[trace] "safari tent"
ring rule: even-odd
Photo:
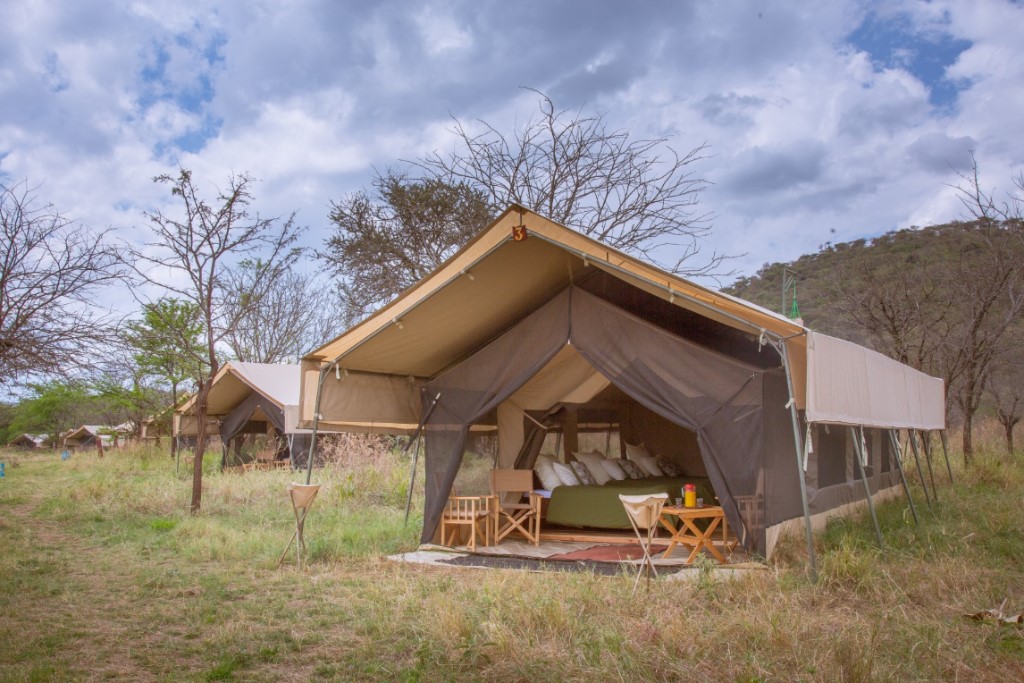
[[[105,448],[113,447],[123,442],[130,432],[130,428],[126,425],[119,425],[114,427],[99,425],[83,425],[62,434],[63,447],[70,449],[95,447],[99,440]]]
[[[615,429],[623,441],[653,446],[687,476],[705,477],[746,549],[768,557],[785,528],[810,529],[872,497],[898,495],[902,475],[892,430],[936,430],[944,428],[943,382],[853,343],[818,334],[778,314],[672,275],[514,204],[447,262],[374,315],[302,359],[300,417],[303,427],[410,434],[422,424],[425,436],[426,497],[422,541],[432,540],[463,459],[470,430],[489,430],[497,436],[496,468],[531,469],[551,432],[559,434],[564,459],[572,459],[581,432],[594,423]]]
[[[20,435],[8,442],[8,446],[21,449],[28,450],[42,449],[50,445],[51,441],[49,436],[41,434],[29,434],[25,433]]]
[[[208,398],[208,434],[220,435],[225,461],[231,458],[230,450],[233,445],[240,451],[242,438],[248,435],[268,435],[277,441],[276,459],[303,460],[308,447],[308,430],[298,429],[299,366],[294,364],[268,364],[231,361],[222,366],[214,378]],[[174,437],[192,437],[196,436],[195,395],[176,410],[174,424]]]

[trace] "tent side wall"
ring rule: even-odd
[[[301,366],[301,384],[297,426],[306,429],[312,428],[316,411],[321,414],[318,429],[364,433],[408,434],[415,430],[420,420],[420,389],[424,382],[416,378],[348,371],[341,366],[327,371],[321,388],[319,404],[316,400],[322,365],[319,360],[303,360]]]

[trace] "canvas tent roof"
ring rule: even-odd
[[[271,364],[230,361],[223,366],[214,378],[208,398],[208,418],[225,418],[240,408],[245,401],[252,400],[254,405],[245,418],[255,415],[260,419],[266,419],[273,413],[280,416],[270,420],[285,434],[303,433],[307,430],[298,428],[299,376],[300,366],[293,364]],[[175,434],[194,434],[194,408],[197,397],[193,396],[176,410]]]
[[[69,430],[63,434],[62,439],[65,445],[76,445],[90,441],[98,437],[104,444],[111,443],[113,436],[108,432],[115,431],[121,434],[126,433],[121,424],[115,427],[101,425],[83,425],[77,428]]]
[[[24,433],[16,437],[9,442],[9,445],[14,446],[19,446],[36,448],[40,448],[49,443],[49,436],[44,434],[32,434]]]
[[[596,271],[644,292],[687,314],[690,328],[699,321],[715,344],[759,348],[759,340],[767,336],[786,344],[796,405],[807,410],[808,420],[870,426],[933,429],[944,423],[942,382],[853,344],[813,333],[781,315],[672,275],[516,205],[511,206],[441,267],[372,316],[302,359],[300,417],[302,426],[312,426],[321,371],[336,366],[334,379],[325,375],[320,400],[321,425],[327,428],[399,432],[414,430],[422,414],[418,387],[478,350],[566,287],[594,279]],[[885,406],[879,406],[872,387],[887,386]],[[525,226],[526,239],[516,240],[518,226]]]
[[[208,415],[222,415],[227,413],[253,391],[258,391],[279,407],[298,404],[299,391],[298,378],[299,366],[291,364],[271,364],[230,361],[222,366],[215,377],[208,398]],[[193,414],[196,395],[177,408],[177,412],[185,414]]]
[[[224,446],[239,434],[251,433],[254,428],[264,429],[258,423],[267,423],[287,437],[288,449],[294,464],[308,449],[309,430],[298,428],[299,366],[294,364],[269,364],[232,361],[225,364],[214,378],[208,397],[208,433],[218,433]],[[198,430],[195,413],[196,396],[192,396],[174,414],[173,432],[175,436],[196,436]]]

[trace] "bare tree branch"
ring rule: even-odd
[[[700,262],[701,242],[710,232],[710,215],[699,208],[699,198],[708,183],[691,169],[707,155],[706,143],[680,154],[671,147],[667,138],[633,139],[627,131],[609,129],[603,114],[589,115],[557,109],[549,97],[535,90],[539,98],[539,115],[508,135],[481,120],[482,132],[475,134],[456,118],[453,129],[463,148],[448,157],[435,153],[414,164],[449,184],[465,183],[482,191],[495,212],[515,202],[603,242],[655,262],[668,247],[683,251],[674,263],[664,265],[671,271],[688,275],[711,274],[722,265],[723,256],[714,254]]]
[[[342,316],[341,307],[331,288],[325,286],[315,276],[289,272],[276,279],[271,288],[257,301],[251,302],[249,293],[253,291],[250,281],[255,275],[252,268],[246,267],[232,273],[226,307],[241,307],[236,324],[228,333],[226,341],[236,359],[248,362],[271,363],[293,362],[306,351],[325,342],[338,327],[338,321]]]
[[[62,216],[52,205],[42,205],[26,182],[10,186],[0,184],[0,384],[16,382],[28,377],[91,365],[98,347],[110,341],[116,321],[112,315],[102,313],[92,299],[100,288],[125,276],[117,253],[107,241],[107,232],[93,233]]]

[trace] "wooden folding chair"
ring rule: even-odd
[[[458,545],[463,528],[469,527],[469,538],[467,544],[470,551],[475,550],[478,536],[482,539],[484,546],[491,545],[492,534],[493,496],[450,496],[445,510],[442,515],[441,522],[441,536],[442,544],[452,546]]]
[[[539,545],[541,514],[541,497],[533,491],[533,470],[496,469],[491,471],[491,493],[496,499],[496,505],[493,517],[495,544],[513,532],[520,534],[535,546]]]
[[[731,555],[740,543],[742,535],[749,533],[753,533],[763,525],[763,496],[759,495],[742,496],[736,495],[734,499],[743,525],[739,528],[732,528],[731,533],[725,543],[725,547]]]
[[[632,594],[635,594],[641,576],[646,573],[648,589],[652,572],[656,578],[657,574],[650,552],[650,547],[659,523],[662,508],[668,499],[668,493],[635,495],[618,495],[643,551],[643,556],[633,588]]]

